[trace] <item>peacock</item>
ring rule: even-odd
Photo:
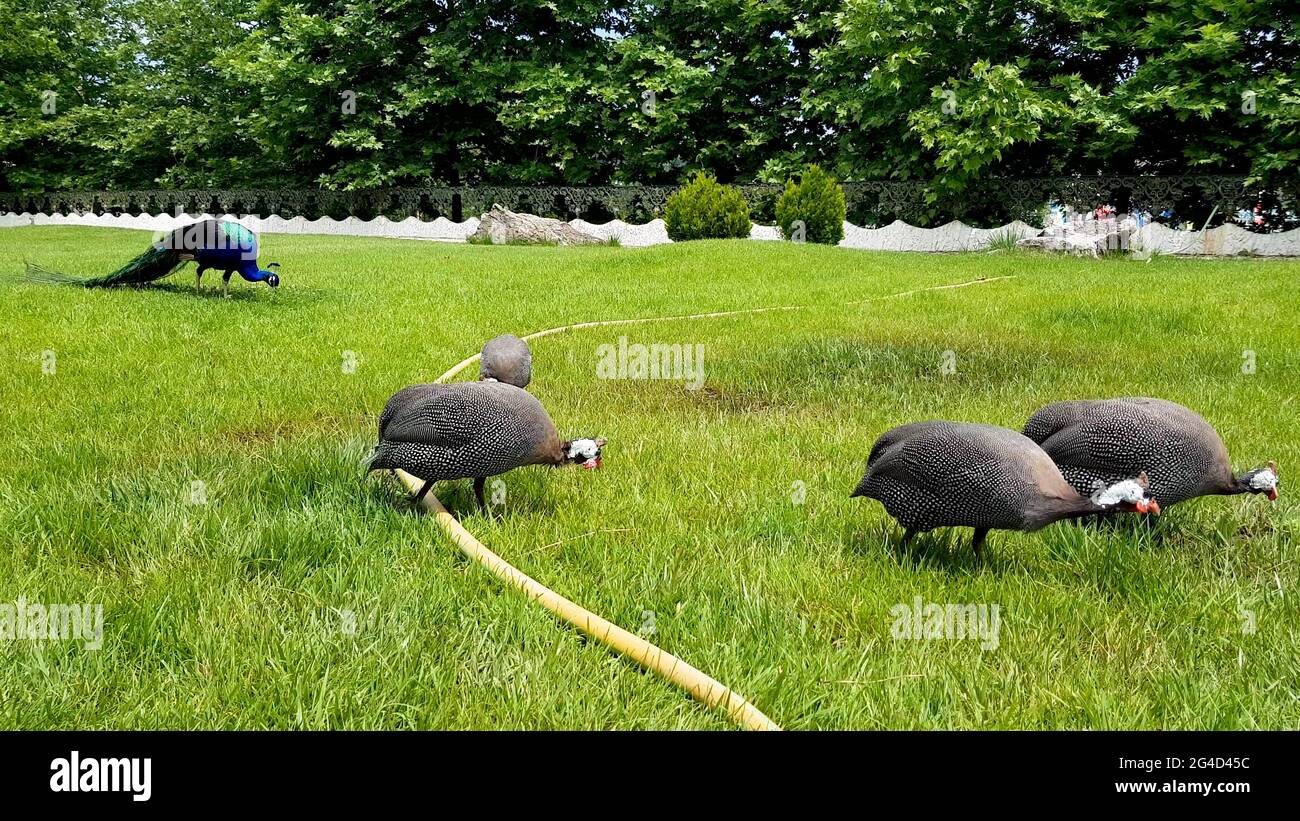
[[[236,271],[248,282],[265,282],[271,287],[278,287],[280,278],[273,270],[261,269],[257,263],[257,238],[251,230],[233,221],[207,219],[177,228],[152,244],[150,248],[119,269],[105,276],[84,279],[49,270],[27,263],[27,278],[37,281],[80,284],[86,287],[108,287],[149,283],[170,275],[188,261],[194,260],[198,265],[195,282],[196,292],[201,290],[201,279],[206,269],[224,271],[222,295],[229,299],[229,281]],[[267,269],[279,268],[279,263],[271,263]]]

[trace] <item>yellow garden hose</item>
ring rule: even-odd
[[[792,306],[774,306],[674,316],[607,320],[578,323],[542,330],[522,337],[524,342],[555,334],[585,328],[711,318],[719,318],[768,312],[804,310],[815,306],[796,305]],[[856,305],[870,302],[903,297],[924,292],[953,289],[1015,278],[1013,274],[916,289],[842,304],[847,305]],[[458,363],[434,380],[439,383],[449,380],[480,359],[480,354],[476,353]]]
[[[435,515],[439,525],[465,555],[482,565],[503,581],[521,590],[546,609],[584,633],[684,689],[695,699],[712,708],[720,709],[744,728],[758,730],[780,730],[779,726],[743,697],[688,663],[554,592],[511,565],[479,541],[452,516],[432,493],[426,493],[421,503]],[[780,306],[755,308],[677,316],[609,320],[578,323],[539,331],[522,337],[526,341],[576,329],[680,320],[724,317],[778,311],[802,310],[813,306]],[[846,304],[855,304],[905,296],[924,291],[942,290],[1012,278],[1004,276],[913,290]],[[474,354],[452,367],[434,381],[441,383],[448,381],[479,360],[480,354]],[[397,469],[395,474],[413,495],[419,491],[424,481]]]
[[[552,591],[511,565],[480,542],[470,533],[429,492],[422,502],[436,516],[438,523],[463,552],[505,582],[521,590],[545,608],[587,635],[683,688],[694,698],[708,706],[721,709],[746,729],[774,730],[781,729],[743,697],[688,663]],[[395,472],[412,493],[416,493],[424,482],[400,470]]]

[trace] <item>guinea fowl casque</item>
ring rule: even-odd
[[[1087,497],[1071,488],[1047,454],[1031,440],[1015,431],[990,425],[933,421],[905,425],[889,430],[878,439],[871,450],[865,474],[851,495],[877,499],[905,529],[904,545],[918,533],[946,526],[974,528],[973,547],[977,556],[990,528],[1032,532],[1059,520],[1118,510],[1158,513],[1160,509],[1145,494],[1146,477],[1140,475],[1113,484]]]
[[[480,356],[480,380],[501,382],[525,389],[531,380],[531,353],[529,347],[525,341],[511,334],[502,334],[485,343]]]
[[[152,244],[150,248],[114,272],[100,277],[84,279],[27,264],[27,276],[38,281],[78,284],[88,287],[107,287],[144,284],[161,279],[173,273],[187,261],[197,261],[195,289],[200,290],[202,273],[210,269],[223,272],[223,295],[229,298],[229,282],[235,272],[248,282],[265,282],[271,287],[278,287],[280,280],[275,271],[258,268],[256,236],[252,231],[235,222],[213,219],[208,219],[175,229]],[[271,263],[267,268],[277,268],[279,263]]]
[[[1049,404],[1035,413],[1025,426],[1025,435],[1039,443],[1060,469],[1066,480],[1081,493],[1113,481],[1115,477],[1145,471],[1150,478],[1149,494],[1165,506],[1203,495],[1264,494],[1271,500],[1278,498],[1278,467],[1272,462],[1237,475],[1233,473],[1225,444],[1215,429],[1198,414],[1179,404],[1159,399],[1131,397],[1105,400],[1076,400]]]
[[[486,479],[522,466],[579,464],[588,469],[599,468],[604,439],[561,440],[551,420],[537,399],[521,388],[497,380],[465,383],[416,385],[403,389],[389,399],[379,420],[380,440],[369,462],[368,470],[401,469],[425,481],[415,500],[421,500],[435,481],[473,478],[475,495],[480,507],[485,507],[483,492]]]

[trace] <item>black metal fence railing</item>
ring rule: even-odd
[[[295,189],[92,191],[32,193],[0,192],[0,212],[61,213],[239,213],[293,217],[375,217],[432,219],[442,216],[455,221],[480,214],[497,203],[514,210],[569,219],[580,217],[596,223],[618,218],[637,223],[660,215],[675,186],[609,186],[581,187],[517,187],[489,186],[402,188],[342,191]],[[976,225],[993,226],[1018,218],[1038,225],[1048,203],[1061,203],[1081,212],[1108,204],[1121,214],[1138,208],[1166,221],[1200,224],[1213,216],[1214,223],[1239,216],[1245,210],[1267,214],[1267,220],[1255,220],[1257,230],[1276,230],[1296,226],[1296,192],[1266,193],[1247,188],[1245,176],[1116,176],[987,179],[965,188],[959,198],[928,197],[932,190],[923,182],[882,180],[843,182],[849,220],[860,225],[884,225],[898,218],[916,225],[937,225],[957,218]],[[771,222],[781,185],[753,184],[739,186],[749,201],[756,221]]]

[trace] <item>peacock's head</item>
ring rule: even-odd
[[[270,263],[267,270],[265,272],[265,280],[268,285],[273,288],[279,287],[280,279],[277,273],[273,269],[277,269],[281,265],[278,263]]]
[[[580,464],[584,469],[592,469],[599,468],[601,464],[601,451],[607,440],[603,438],[582,438],[563,443],[564,454],[566,463]]]
[[[1279,495],[1278,489],[1280,485],[1279,471],[1275,462],[1269,461],[1266,466],[1254,469],[1244,474],[1240,480],[1248,492],[1267,495],[1269,499],[1275,501]]]

